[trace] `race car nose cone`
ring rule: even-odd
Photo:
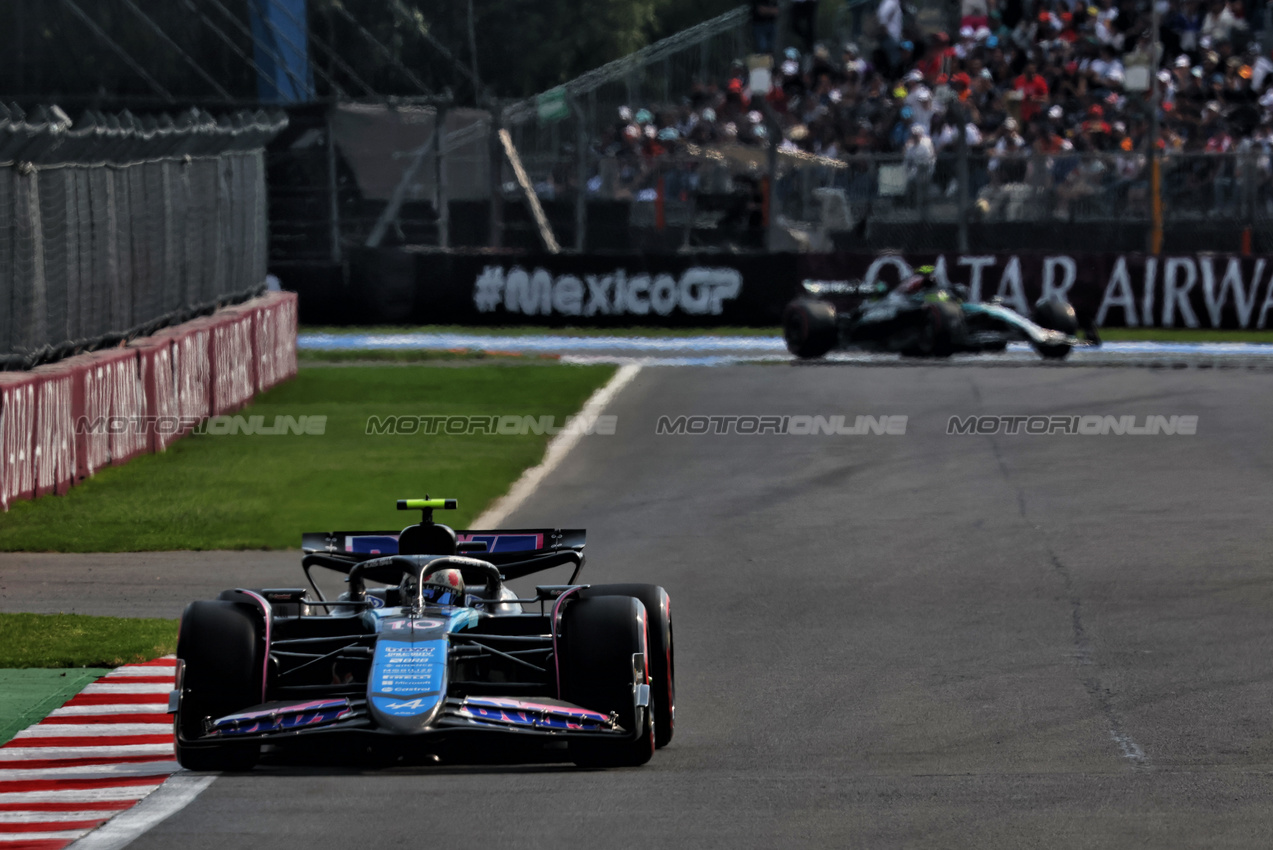
[[[446,621],[441,619],[419,618],[403,618],[387,621],[377,643],[368,684],[368,704],[376,724],[387,730],[404,734],[418,733],[429,726],[437,716],[444,702],[446,687],[447,654]]]

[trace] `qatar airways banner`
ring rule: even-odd
[[[851,282],[866,283],[865,290],[879,282],[891,287],[921,265],[934,265],[936,278],[946,283],[966,285],[975,301],[998,296],[1010,307],[1028,315],[1031,305],[1044,295],[1057,294],[1071,301],[1083,322],[1092,321],[1099,327],[1137,327],[1259,329],[1273,327],[1273,263],[1270,258],[1204,254],[1163,255],[1123,254],[1019,254],[800,255],[801,282],[820,285],[831,294]]]

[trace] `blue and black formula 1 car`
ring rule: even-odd
[[[853,349],[877,352],[891,352],[914,357],[947,357],[955,353],[1000,352],[1012,341],[1025,341],[1045,359],[1063,359],[1076,345],[1100,345],[1095,327],[1084,328],[1085,338],[1078,338],[1079,324],[1072,305],[1055,295],[1038,301],[1028,319],[996,299],[986,302],[970,301],[965,287],[943,285],[934,279],[932,267],[920,267],[918,273],[892,290],[850,282],[828,291],[824,285],[805,285],[807,294],[788,304],[783,315],[784,336],[789,352],[803,359],[819,358],[835,349]]]
[[[344,532],[304,535],[303,569],[312,589],[234,589],[187,606],[180,625],[176,685],[168,706],[175,715],[177,760],[187,769],[246,770],[257,764],[263,750],[327,761],[355,758],[396,763],[439,760],[571,760],[582,766],[641,765],[673,737],[675,687],[670,599],[664,588],[642,584],[577,585],[586,532],[567,528],[457,532],[431,518],[434,509],[455,509],[455,500],[427,499],[398,501],[398,508],[423,510],[422,521],[399,532]],[[520,599],[504,583],[556,567],[572,569],[568,583],[537,586],[534,595]],[[325,599],[310,571],[321,567],[345,575],[349,589],[334,600]]]

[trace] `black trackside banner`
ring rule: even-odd
[[[416,313],[424,321],[476,325],[536,324],[611,327],[638,325],[700,327],[726,325],[778,325],[785,305],[801,291],[795,254],[744,255],[718,254],[672,255],[566,255],[525,257],[422,254],[417,265]]]
[[[1008,254],[738,254],[528,255],[422,252],[403,263],[381,263],[405,279],[390,283],[385,272],[352,276],[353,289],[369,302],[393,305],[397,323],[409,318],[431,324],[492,325],[522,324],[611,327],[635,325],[705,327],[727,325],[776,326],[787,303],[803,292],[802,283],[823,284],[823,292],[845,291],[849,282],[896,284],[921,265],[934,265],[939,280],[967,286],[975,301],[997,296],[1025,315],[1040,297],[1054,292],[1070,300],[1082,320],[1106,327],[1145,327],[1255,329],[1273,326],[1273,263],[1270,258],[1204,254],[1177,255],[1028,253]]]

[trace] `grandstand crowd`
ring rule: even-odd
[[[1242,0],[1165,0],[1156,55],[1148,0],[1094,0],[1090,7],[1070,0],[1046,0],[1032,9],[1029,0],[962,0],[959,29],[910,40],[899,0],[881,0],[876,13],[878,47],[866,52],[853,43],[818,42],[806,27],[802,47],[775,48],[776,0],[753,0],[753,47],[766,57],[772,86],[767,93],[752,90],[752,62],[737,61],[723,80],[699,80],[677,108],[656,112],[624,107],[602,145],[604,154],[655,157],[694,145],[722,144],[767,145],[774,132],[781,131],[780,147],[838,159],[857,153],[897,154],[912,174],[932,175],[934,161],[960,147],[989,159],[988,177],[993,183],[996,164],[1013,155],[1105,152],[1103,169],[1123,170],[1130,181],[1142,173],[1151,135],[1151,74],[1158,93],[1158,145],[1164,152],[1203,153],[1259,149],[1265,171],[1273,144],[1273,62],[1254,38]],[[1057,186],[1073,180],[1082,195],[1080,157],[1071,157],[1073,172],[1050,174]],[[1216,175],[1204,169],[1199,178],[1207,182]]]

